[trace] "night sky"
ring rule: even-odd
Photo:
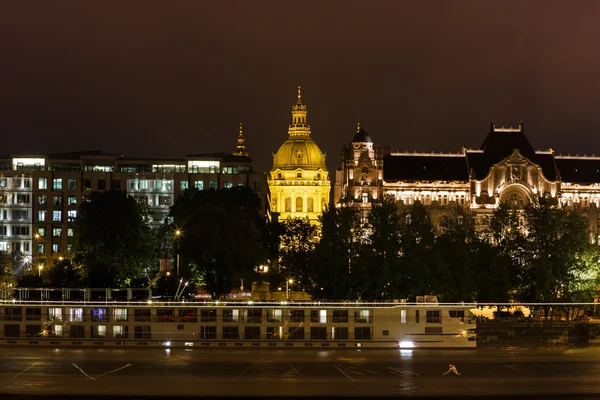
[[[522,118],[534,149],[552,148],[559,153],[600,153],[600,1],[402,1],[398,0],[234,1],[0,1],[0,155],[95,150],[135,157],[183,158],[188,153],[233,151],[239,123],[243,121],[247,147],[258,170],[270,169],[273,153],[286,139],[298,83],[302,85],[314,139],[328,155],[328,168],[337,169],[342,145],[350,141],[360,120],[375,142],[402,151],[458,151],[462,146],[477,148],[482,144],[492,119],[499,126],[516,126]]]

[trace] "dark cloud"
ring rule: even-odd
[[[252,1],[4,2],[0,7],[0,128],[3,154],[28,151],[51,152],[93,149],[122,153],[127,156],[180,157],[189,152],[233,151],[239,121],[244,122],[248,147],[258,168],[269,169],[272,154],[286,138],[297,83],[302,83],[315,141],[328,153],[329,168],[336,169],[341,146],[350,140],[360,119],[375,141],[402,150],[458,150],[461,146],[479,147],[492,119],[499,125],[517,125],[522,118],[533,146],[571,153],[600,153],[596,119],[600,92],[598,44],[600,1],[518,1],[490,2],[472,1],[422,2],[386,1],[289,1]]]

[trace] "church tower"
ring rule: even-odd
[[[273,166],[269,174],[268,183],[271,199],[271,215],[278,215],[280,220],[284,220],[288,218],[304,218],[308,217],[311,222],[317,223],[322,212],[329,206],[330,182],[326,162],[326,156],[312,139],[310,126],[307,122],[307,107],[302,101],[301,87],[298,85],[297,102],[292,108],[292,122],[288,129],[288,138],[273,156]]]
[[[249,154],[245,149],[245,140],[243,134],[243,130],[242,123],[240,123],[239,128],[239,133],[237,138],[237,142],[236,149],[233,153],[233,155],[238,156],[249,156]]]

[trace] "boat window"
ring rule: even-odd
[[[238,322],[239,320],[239,310],[237,309],[226,309],[224,310],[223,311],[223,322]]]
[[[127,321],[128,317],[127,309],[121,308],[116,308],[118,309],[114,309],[114,320],[117,321]]]
[[[243,309],[244,321],[246,322],[257,323],[261,323],[262,321],[262,310],[260,309],[245,309],[244,311]]]
[[[347,323],[348,321],[348,310],[333,310],[332,315],[332,319],[334,323]]]
[[[332,340],[348,340],[348,328],[346,327],[332,327]]]
[[[137,321],[145,322],[149,322],[151,318],[151,310],[149,309],[135,309],[134,312],[134,320]]]
[[[406,310],[401,310],[401,322],[402,324],[406,324],[407,322],[406,315],[406,313],[407,315]]]
[[[216,309],[201,309],[200,313],[201,322],[215,322],[217,317],[216,316]]]
[[[280,309],[271,309],[267,310],[267,321],[270,322],[281,322],[282,320],[282,310]]]
[[[222,329],[222,338],[225,339],[235,339],[235,340],[239,339],[239,327],[237,326],[224,326]]]
[[[83,320],[83,309],[81,308],[70,308],[69,311],[69,322],[79,322]]]
[[[304,315],[304,310],[290,310],[290,320],[294,322],[304,322],[304,318],[305,314]]]
[[[460,320],[464,322],[465,312],[464,310],[450,310],[449,312],[449,316],[452,318],[460,318]]]
[[[327,323],[327,311],[325,310],[311,310],[311,322],[318,323]]]
[[[95,322],[103,322],[108,321],[108,316],[107,309],[105,308],[93,308],[92,311],[92,315],[91,320]]]
[[[185,309],[179,309],[179,322],[189,322],[193,323],[197,322],[196,311],[196,309],[191,308],[187,308]]]
[[[167,309],[157,309],[157,316],[156,318],[157,322],[174,322],[175,320],[173,316],[173,309],[169,308]]]
[[[370,327],[355,327],[354,330],[354,340],[370,340],[371,338],[371,334]]]
[[[370,323],[371,321],[370,315],[371,316],[370,310],[355,310],[354,313],[355,323]]]
[[[26,308],[26,320],[30,321],[41,320],[41,308]]]
[[[427,311],[426,314],[426,323],[441,323],[440,312],[439,310],[435,310],[433,311]]]
[[[420,323],[420,310],[416,310],[415,313],[415,323]]]

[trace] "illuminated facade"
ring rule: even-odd
[[[312,139],[310,127],[307,123],[307,106],[302,103],[301,88],[298,87],[297,103],[292,107],[292,123],[288,129],[288,138],[273,156],[273,166],[269,174],[268,183],[270,194],[270,203],[271,215],[282,220],[289,218],[307,218],[316,224],[324,209],[328,208],[330,191],[330,182],[325,162],[326,156]]]
[[[28,258],[33,265],[49,265],[56,262],[69,251],[73,243],[77,207],[94,191],[117,189],[125,191],[139,202],[149,206],[151,227],[157,228],[164,222],[176,198],[189,188],[204,190],[230,188],[241,186],[251,187],[261,198],[263,212],[267,212],[266,180],[264,174],[255,173],[241,138],[234,153],[192,154],[182,159],[127,159],[120,155],[113,155],[94,152],[19,156],[0,158],[0,251],[20,252]],[[241,151],[242,155],[233,155]]]
[[[380,149],[374,149],[372,139],[365,133],[357,133],[350,145],[343,148],[341,165],[336,174],[334,201],[337,206],[350,202],[360,203],[367,207],[383,195],[390,195],[403,205],[410,205],[419,200],[430,209],[432,221],[440,227],[449,216],[451,206],[459,205],[472,210],[475,214],[478,227],[482,228],[488,225],[492,212],[502,203],[507,203],[511,208],[522,209],[538,195],[557,200],[558,206],[580,209],[589,222],[590,232],[596,235],[600,215],[598,209],[600,198],[600,157],[556,155],[552,149],[535,152],[524,134],[524,127],[522,123],[516,128],[499,128],[492,123],[488,134],[480,149],[475,150],[463,148],[461,152],[452,154],[384,152]]]

